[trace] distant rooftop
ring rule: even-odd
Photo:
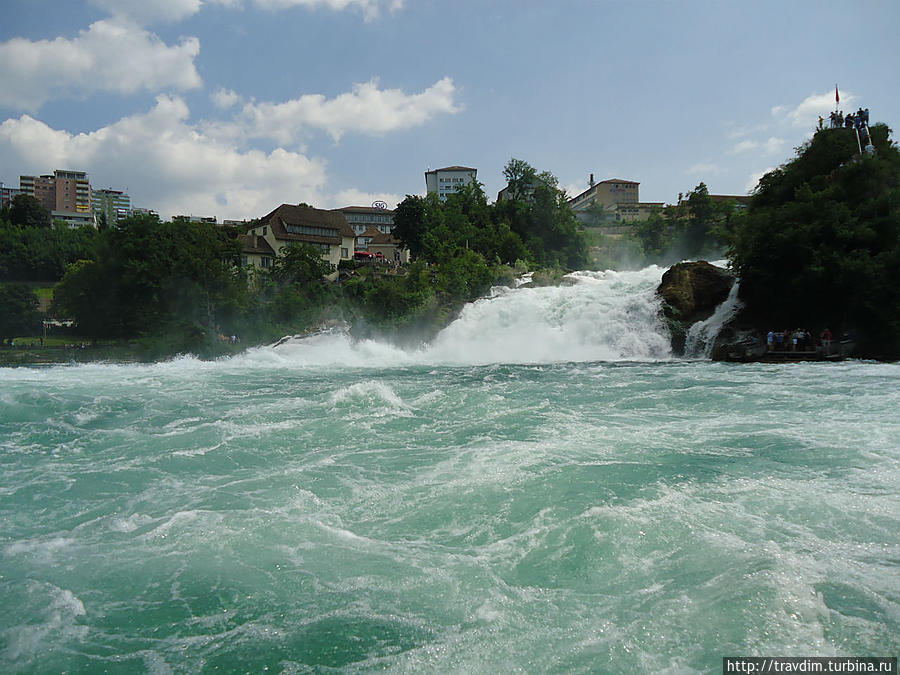
[[[367,206],[348,206],[332,210],[342,212],[366,213],[391,214],[394,210]]]
[[[455,165],[438,169],[430,170],[425,173],[434,173],[440,171],[478,171],[475,168]]]

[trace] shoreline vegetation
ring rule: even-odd
[[[786,163],[762,177],[746,209],[712,200],[702,182],[677,205],[659,210],[615,238],[595,235],[606,222],[600,210],[579,222],[552,174],[538,171],[522,160],[512,159],[505,168],[509,198],[489,204],[480,184],[466,186],[443,202],[435,195],[406,197],[394,211],[394,236],[409,250],[413,262],[399,267],[347,260],[334,270],[311,244],[291,244],[266,272],[242,266],[238,230],[201,223],[160,221],[154,216],[133,216],[109,227],[72,230],[54,223],[33,197],[18,195],[0,217],[0,366],[91,361],[131,362],[165,359],[188,353],[209,360],[336,324],[347,325],[353,337],[382,338],[404,345],[424,343],[452,321],[464,305],[483,296],[492,285],[508,285],[529,270],[535,285],[559,284],[566,272],[589,268],[634,269],[653,264],[668,266],[685,259],[728,259],[744,306],[729,325],[724,337],[737,342],[779,326],[808,326],[815,334],[827,327],[836,334],[851,332],[858,337],[856,357],[890,360],[900,357],[900,283],[894,277],[900,266],[900,155],[886,124],[871,126],[872,152],[859,155],[852,129],[819,129]],[[78,325],[41,335],[42,319],[64,316]],[[704,316],[679,317],[666,308],[668,321],[697,322]],[[336,271],[337,281],[324,281],[323,275]]]

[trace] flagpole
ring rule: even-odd
[[[839,112],[838,111],[839,103],[839,97],[838,86],[836,83],[835,88],[835,98],[836,102],[835,107],[835,113]]]

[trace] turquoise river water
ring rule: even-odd
[[[563,288],[505,290],[472,305],[431,344],[412,351],[329,332],[209,363],[187,357],[153,365],[80,365],[0,370],[0,671],[29,673],[358,672],[564,673],[721,672],[723,655],[896,655],[900,632],[900,365],[875,363],[727,364],[671,358],[653,294],[662,269],[630,273],[579,273]]]

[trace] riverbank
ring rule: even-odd
[[[11,347],[5,344],[0,349],[0,367],[34,366],[58,364],[102,362],[113,363],[149,363],[168,360],[178,355],[177,353],[162,352],[151,345],[138,341],[106,343],[76,342],[59,345],[50,344],[42,346],[39,343],[19,340],[17,344],[22,346]],[[211,359],[238,353],[246,347],[239,345],[224,344],[213,353],[203,353],[200,358]]]
[[[104,362],[133,363],[143,361],[138,352],[133,346],[128,344],[95,346],[87,343],[79,343],[66,346],[35,346],[11,347],[4,345],[0,350],[0,366],[25,366],[49,364],[78,363],[100,361]]]

